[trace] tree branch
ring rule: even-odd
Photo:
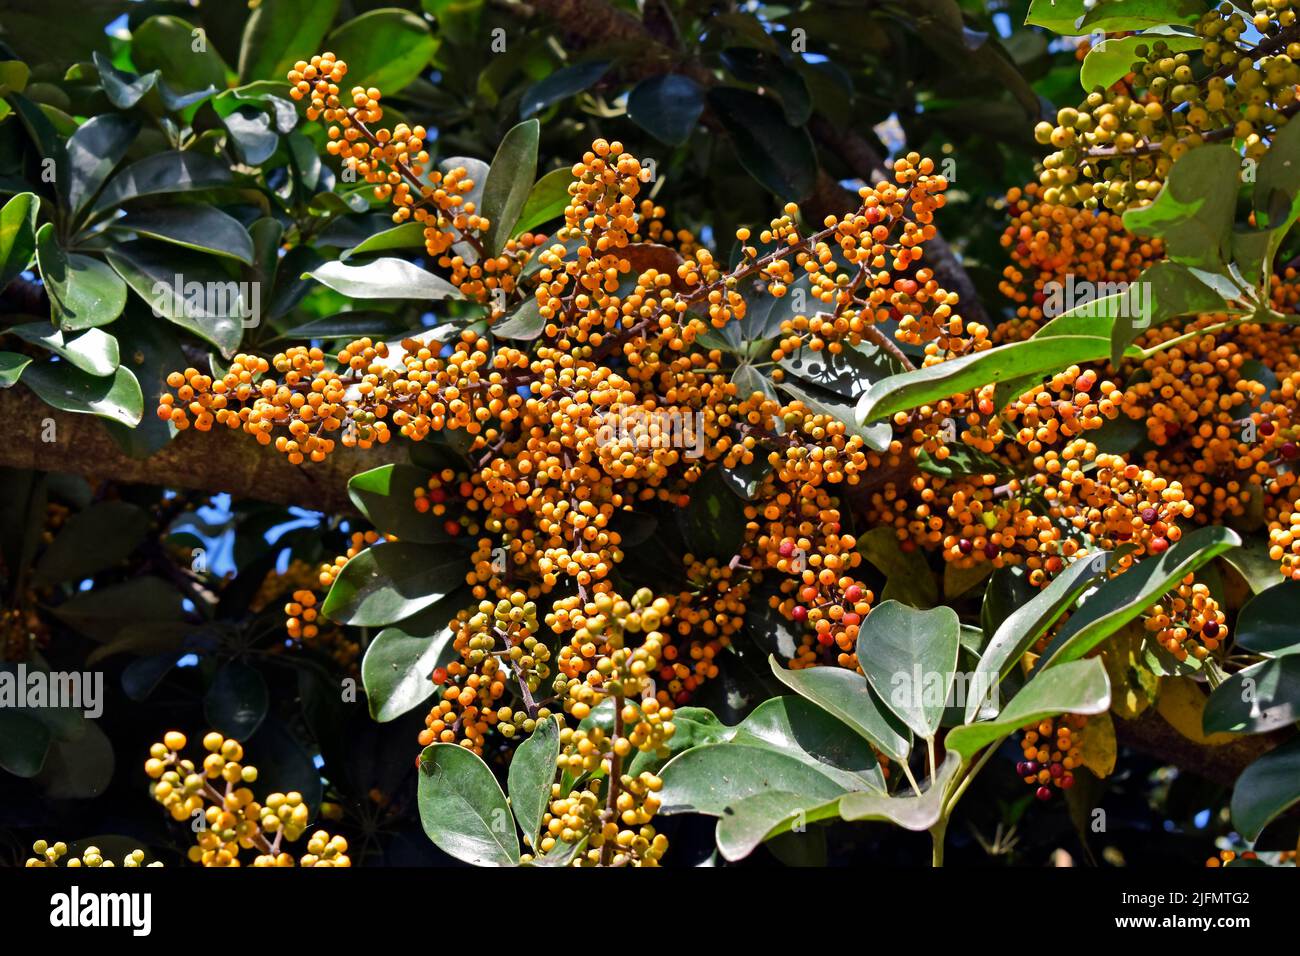
[[[352,474],[406,457],[400,439],[368,450],[340,448],[323,463],[293,466],[271,447],[259,445],[249,434],[218,427],[205,434],[188,429],[155,454],[143,459],[126,456],[96,417],[62,412],[48,406],[22,386],[0,391],[0,421],[5,422],[0,447],[0,466],[76,473],[89,478],[213,492],[227,492],[237,497],[294,505],[326,512],[355,512],[347,493],[347,481]],[[154,414],[151,405],[144,414]]]
[[[1272,733],[1242,736],[1227,744],[1215,745],[1199,744],[1182,735],[1151,707],[1132,720],[1116,718],[1114,722],[1118,742],[1182,770],[1226,786],[1231,786],[1247,766],[1291,736],[1291,731],[1277,731]]]

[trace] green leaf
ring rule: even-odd
[[[1277,657],[1300,652],[1300,630],[1297,626],[1297,611],[1300,607],[1300,581],[1287,580],[1270,587],[1246,603],[1238,615],[1234,637],[1237,645],[1268,656]]]
[[[512,237],[531,230],[540,225],[562,216],[571,198],[568,192],[568,187],[573,181],[571,168],[563,167],[551,171],[542,176],[532,187],[512,231]]]
[[[421,75],[428,65],[437,45],[426,23],[419,15],[409,11],[387,8],[368,12],[346,22],[330,33],[325,42],[325,48],[336,53],[338,58],[347,62],[349,68],[346,80],[348,86],[377,87],[388,97],[398,93]]]
[[[737,729],[725,725],[707,708],[687,706],[674,709],[673,721],[676,731],[665,743],[667,753],[661,757],[658,752],[639,752],[634,755],[626,771],[634,776],[646,771],[658,773],[669,759],[686,750],[707,743],[716,743],[731,739]]]
[[[1204,146],[1190,151],[1175,163],[1155,200],[1148,205],[1125,212],[1122,223],[1131,233],[1164,238],[1167,258],[1184,265],[1219,273],[1225,272],[1230,254],[1240,163],[1240,158],[1230,146],[1220,144]]]
[[[886,577],[886,584],[881,596],[883,600],[895,600],[919,608],[930,608],[938,603],[939,594],[934,575],[920,550],[904,551],[893,528],[881,526],[872,529],[858,537],[858,549],[869,562]]]
[[[425,248],[424,223],[411,221],[386,229],[367,238],[360,243],[344,251],[340,256],[340,260],[346,260],[354,256],[397,249]]]
[[[227,185],[233,180],[228,166],[211,157],[192,151],[170,151],[151,155],[127,166],[110,179],[91,209],[91,215],[96,216],[129,200],[147,196],[177,193]]]
[[[1123,573],[1100,586],[1069,619],[1038,660],[1037,669],[1053,666],[1082,657],[1122,626],[1140,615],[1180,580],[1227,550],[1240,544],[1240,538],[1230,529],[1214,526],[1193,530],[1162,554],[1145,558]]]
[[[380,722],[390,721],[412,710],[434,695],[438,688],[431,680],[432,672],[452,657],[454,632],[450,623],[459,609],[453,597],[439,602],[395,626],[384,628],[369,645],[362,662],[361,673],[371,717]]]
[[[36,254],[38,267],[50,298],[54,319],[60,328],[67,331],[76,331],[107,324],[118,317],[125,305],[126,287],[113,271],[99,261],[78,253],[67,253],[58,245],[52,224],[46,223],[36,234]]]
[[[419,765],[418,800],[421,823],[430,840],[442,850],[458,860],[478,866],[513,866],[519,864],[519,844],[506,798],[490,769],[476,754],[456,744],[433,744],[422,752]]]
[[[334,19],[340,5],[340,0],[260,0],[248,18],[243,31],[239,55],[239,80],[241,84],[258,79],[284,81],[287,73],[299,59],[308,59],[310,53],[320,48],[320,43]]]
[[[1147,33],[1119,38],[1108,38],[1091,47],[1085,58],[1080,71],[1080,82],[1085,92],[1090,92],[1096,87],[1107,88],[1130,72],[1137,58],[1135,48],[1140,45],[1151,46],[1154,42],[1163,40],[1174,53],[1191,50],[1200,50],[1202,42],[1199,37],[1167,30],[1154,30]]]
[[[68,205],[75,220],[85,206],[98,192],[139,132],[139,123],[130,118],[114,114],[105,114],[93,117],[79,127],[68,140],[66,146],[66,165],[67,173],[65,185]]]
[[[226,87],[226,65],[205,33],[179,17],[164,15],[149,17],[132,32],[131,57],[135,66],[142,71],[158,70],[170,86],[183,92],[200,91],[210,86],[221,89]]]
[[[98,329],[90,329],[78,335],[69,336],[43,322],[37,322],[12,327],[8,331],[27,342],[42,346],[67,360],[76,367],[92,375],[101,376],[111,375],[118,366],[120,360],[118,343],[115,337]]]
[[[1254,594],[1259,594],[1274,586],[1279,579],[1278,566],[1269,555],[1270,546],[1266,534],[1246,538],[1240,547],[1230,550],[1222,556],[1223,560],[1239,574]]]
[[[845,790],[886,790],[885,783],[878,761],[867,740],[860,734],[852,731],[831,711],[809,697],[792,695],[766,699],[726,736],[715,728],[708,736],[712,739],[725,739],[736,744],[764,747],[801,761],[834,780]]]
[[[689,504],[678,512],[689,547],[696,553],[726,561],[739,550],[743,540],[745,527],[744,506],[731,491],[720,464],[711,468],[691,487]]]
[[[944,740],[945,747],[968,761],[984,746],[1000,739],[1034,721],[1064,713],[1085,714],[1098,714],[1107,710],[1110,702],[1109,680],[1102,662],[1096,658],[1059,664],[1036,673],[1000,712],[996,718],[967,724],[950,730]]]
[[[403,620],[440,600],[464,582],[467,563],[463,556],[453,553],[449,556],[446,547],[398,542],[385,543],[365,549],[348,561],[338,575],[321,608],[324,615],[340,623],[358,626],[381,626]]]
[[[919,610],[895,601],[886,601],[874,607],[861,624],[856,647],[859,664],[876,695],[919,737],[932,738],[940,724],[954,680],[960,643],[960,622],[955,611],[947,607]]]
[[[1194,24],[1211,6],[1202,0],[1103,0],[1090,9],[1079,25],[1087,32],[1098,32],[1117,33],[1176,23]]]
[[[237,220],[212,206],[204,205],[184,205],[133,212],[113,222],[113,228],[169,242],[192,249],[228,257],[251,266],[253,255],[253,243],[247,231]]]
[[[36,564],[35,579],[44,585],[65,581],[76,581],[119,563],[132,553],[145,539],[149,526],[149,516],[140,508],[127,502],[103,501],[92,505],[88,508],[69,517],[55,538],[45,550]]]
[[[668,815],[688,812],[720,817],[729,806],[755,794],[772,791],[801,794],[813,805],[840,797],[846,790],[841,784],[793,756],[766,747],[734,743],[718,743],[697,747],[680,754],[662,768],[661,813]]]
[[[65,362],[49,362],[30,365],[23,374],[22,381],[45,403],[61,410],[74,413],[92,414],[133,427],[140,422],[143,411],[143,398],[138,381],[130,371],[120,366],[111,376],[99,377],[90,375]]]
[[[242,339],[245,322],[255,326],[260,319],[260,286],[245,287],[221,268],[218,260],[190,250],[180,250],[149,240],[133,240],[116,245],[106,252],[107,259],[117,273],[157,315],[217,346],[226,357],[233,356]],[[254,293],[245,301],[246,291]]]
[[[8,285],[10,281],[27,269],[36,251],[37,218],[39,210],[39,198],[32,192],[23,192],[12,197],[0,210],[0,290]]]
[[[1203,714],[1203,729],[1206,734],[1220,732],[1264,733],[1285,727],[1300,719],[1300,654],[1266,660],[1237,672],[1222,682],[1210,695]]]
[[[551,799],[552,784],[555,779],[560,748],[559,727],[556,717],[552,716],[539,721],[533,733],[516,750],[511,760],[508,773],[509,802],[527,846],[535,852],[543,816]]]
[[[1139,289],[1144,289],[1148,300],[1143,315],[1128,315],[1129,310],[1121,309],[1111,329],[1111,362],[1118,365],[1127,348],[1154,322],[1158,323],[1177,316],[1223,311],[1227,306],[1220,294],[1200,280],[1190,269],[1176,262],[1162,261],[1146,268],[1136,283]]]
[[[1081,595],[1099,579],[1113,565],[1114,557],[1110,552],[1100,552],[1077,559],[1059,573],[1048,586],[1011,611],[998,625],[982,655],[973,676],[974,687],[994,689],[1015,667],[1028,649],[1072,607]],[[985,702],[978,696],[968,698],[965,710],[965,722],[972,722]],[[995,583],[990,582],[990,594]]]
[[[111,781],[115,765],[115,756],[112,744],[106,735],[94,721],[83,721],[84,732],[72,740],[55,740],[49,749],[45,763],[35,780],[47,799],[55,800],[92,798],[103,793]]]
[[[811,194],[816,181],[818,165],[811,139],[804,128],[789,125],[781,109],[769,98],[742,89],[720,86],[711,88],[708,93],[709,105],[732,140],[737,160],[759,183],[781,199],[802,200]]]
[[[351,500],[376,529],[382,533],[395,535],[406,543],[429,544],[450,540],[439,520],[430,514],[417,512],[414,506],[416,489],[425,489],[431,473],[426,469],[400,463],[381,466],[353,476],[348,483],[348,493]]]
[[[119,109],[129,109],[134,106],[151,90],[155,87],[160,75],[156,70],[141,76],[116,69],[108,58],[96,50],[92,55],[94,64],[100,77],[100,84],[111,103]]]
[[[683,144],[694,129],[704,108],[704,95],[698,83],[686,76],[675,73],[647,78],[638,83],[627,96],[627,112],[630,119],[661,142],[675,146]]]
[[[45,764],[52,741],[52,735],[47,727],[28,713],[5,707],[0,709],[0,768],[20,778],[30,778],[39,774]]]
[[[899,412],[930,404],[993,383],[1058,372],[1071,365],[1094,361],[1106,357],[1110,350],[1110,337],[1071,335],[1060,335],[1014,342],[887,378],[874,384],[857,405],[857,420],[865,422],[888,419]]]
[[[1237,780],[1231,800],[1231,814],[1233,825],[1248,842],[1256,841],[1267,825],[1300,801],[1300,739],[1294,739],[1265,754],[1248,766]]]
[[[266,683],[259,671],[237,659],[224,664],[217,672],[204,698],[204,716],[209,726],[231,738],[246,740],[259,728],[269,709],[269,691]]]
[[[715,840],[718,850],[726,860],[735,862],[746,857],[763,842],[790,831],[796,826],[838,818],[841,797],[815,805],[803,795],[783,791],[765,790],[742,799],[724,809],[715,828]]]
[[[448,281],[405,260],[394,258],[380,258],[361,266],[349,266],[337,261],[326,262],[315,270],[304,274],[341,293],[353,298],[406,299],[427,299],[462,298],[460,291]]]
[[[887,796],[859,793],[846,795],[839,803],[839,814],[845,821],[876,820],[891,822],[906,829],[918,832],[928,830],[941,819],[946,796],[963,761],[949,749],[926,790],[919,796]]]
[[[223,123],[230,135],[242,163],[249,166],[258,166],[267,161],[275,152],[279,143],[279,137],[272,125],[273,119],[265,110],[246,105],[237,108],[223,118]]]
[[[868,447],[879,452],[888,451],[893,439],[893,427],[887,422],[866,425],[858,422],[853,405],[849,402],[841,402],[826,398],[820,398],[798,387],[787,379],[779,384],[780,388],[802,403],[814,414],[824,414],[844,423],[847,435],[858,435]]]
[[[798,694],[846,724],[892,759],[898,761],[905,760],[911,748],[911,739],[909,731],[879,699],[863,676],[847,669],[835,667],[816,667],[793,670],[782,667],[771,654],[768,660],[775,676]]]
[[[530,341],[540,337],[546,325],[546,320],[541,316],[539,302],[534,298],[529,298],[522,303],[511,315],[490,327],[495,338],[522,341]]]
[[[480,213],[489,220],[489,227],[482,240],[487,253],[495,256],[503,249],[508,238],[515,235],[514,227],[523,209],[531,191],[536,171],[540,125],[536,120],[528,120],[513,127],[502,139],[492,161],[483,189]]]
[[[589,88],[602,78],[612,64],[604,60],[579,64],[555,71],[531,86],[524,92],[519,105],[519,119],[527,119],[542,110]]]
[[[5,351],[0,351],[0,388],[9,388],[18,382],[23,371],[33,361],[30,357],[16,353]]]

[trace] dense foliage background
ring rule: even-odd
[[[177,434],[152,413],[169,372],[188,366],[219,371],[236,350],[269,354],[292,343],[336,345],[361,335],[390,340],[449,321],[470,325],[484,314],[474,302],[352,297],[304,275],[332,262],[395,254],[425,265],[418,233],[394,231],[390,211],[324,154],[325,128],[305,121],[283,78],[296,60],[330,49],[349,62],[349,81],[383,89],[386,121],[424,125],[434,163],[469,158],[485,173],[505,135],[524,119],[540,120],[535,179],[523,216],[540,229],[563,212],[568,169],[596,137],[616,139],[655,168],[651,194],[669,225],[736,262],[735,229],[767,222],[785,200],[799,200],[809,222],[857,207],[856,189],[887,175],[884,161],[912,150],[933,158],[951,184],[927,260],[962,298],[960,314],[993,327],[1016,314],[1002,290],[1008,190],[1036,179],[1035,123],[1081,100],[1079,41],[1026,22],[1030,4],[1016,0],[824,0],[784,3],[426,0],[193,0],[6,0],[0,13],[0,195],[36,194],[31,206],[7,206],[0,232],[1,537],[5,656],[64,670],[103,670],[107,695],[102,719],[0,712],[0,862],[20,863],[37,837],[145,848],[168,864],[182,860],[187,834],[150,803],[141,766],[151,744],[173,726],[197,736],[210,725],[242,740],[267,789],[298,790],[351,842],[354,865],[450,863],[425,837],[416,808],[416,744],[429,687],[400,686],[367,707],[360,660],[379,629],[330,626],[329,638],[306,648],[285,640],[283,606],[290,592],[313,584],[315,566],[349,550],[352,533],[403,521],[346,484],[350,475],[393,461],[430,466],[458,448],[415,449],[404,442],[294,468],[237,436]],[[948,829],[949,863],[997,865],[1203,863],[1234,831],[1227,810],[1233,780],[1255,752],[1207,762],[1200,742],[1173,734],[1121,754],[1113,775],[1041,803],[1013,771],[1015,744],[975,781]],[[836,823],[766,844],[745,862],[910,864],[929,860],[928,840],[894,827]],[[781,688],[766,665],[777,625],[757,612],[693,704],[733,724]],[[252,326],[154,313],[154,288],[178,277],[257,283],[261,321]],[[1004,617],[1026,595],[952,581],[934,555],[922,568],[965,621],[978,622],[991,601]],[[713,855],[713,820],[690,815],[663,819],[671,865],[697,865]],[[660,570],[654,548],[682,549],[679,531],[667,528],[639,543],[647,580]],[[867,383],[831,376],[813,385],[852,403]],[[1270,828],[1262,849],[1294,849],[1297,827],[1286,819]],[[686,533],[704,534],[714,513],[693,502]],[[483,756],[503,776],[509,749],[496,741]],[[34,249],[19,254],[20,221],[36,223]],[[1104,832],[1093,828],[1095,807],[1106,811]]]

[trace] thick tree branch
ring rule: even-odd
[[[46,405],[21,385],[0,392],[0,466],[69,472],[95,479],[215,492],[228,492],[237,497],[295,505],[327,512],[355,511],[347,494],[347,479],[355,473],[406,457],[398,441],[368,450],[340,449],[322,463],[294,467],[270,446],[262,446],[244,432],[219,429],[206,433],[186,431],[154,455],[141,460],[124,454],[98,419],[92,416],[64,413]]]

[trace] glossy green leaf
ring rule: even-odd
[[[0,388],[10,388],[18,382],[23,371],[33,361],[30,357],[17,353],[5,351],[0,351]]]
[[[205,32],[191,23],[176,16],[162,15],[148,18],[132,32],[131,57],[136,67],[142,71],[159,70],[164,81],[181,92],[199,91],[211,86],[222,90],[226,85],[226,65]]]
[[[508,238],[516,233],[514,228],[532,189],[537,164],[540,124],[535,120],[528,120],[511,128],[502,139],[492,161],[483,189],[480,212],[489,222],[489,228],[481,239],[489,255],[496,255],[503,249]]]
[[[978,663],[973,679],[975,686],[992,690],[1013,670],[1028,649],[1066,613],[1086,590],[1097,582],[1113,564],[1114,556],[1109,552],[1099,552],[1077,559],[1064,569],[1042,591],[1035,591],[1028,600],[1011,610],[1001,621],[992,635]],[[965,722],[972,722],[985,701],[973,696],[966,701]]]
[[[93,117],[79,127],[66,143],[66,193],[68,204],[73,216],[77,217],[104,184],[139,132],[139,123],[127,117],[111,113]]]
[[[559,724],[554,716],[539,721],[534,731],[515,751],[510,763],[508,774],[509,803],[524,837],[525,845],[535,851],[543,816],[550,802],[552,785],[557,773],[557,761],[560,751]]]
[[[920,611],[896,601],[886,601],[874,607],[861,624],[856,647],[859,665],[878,698],[919,737],[933,738],[943,716],[955,675],[960,644],[960,620],[949,606]]]
[[[1245,604],[1239,613],[1234,631],[1234,638],[1237,645],[1262,654],[1277,657],[1300,652],[1300,627],[1297,622],[1297,615],[1300,611],[1300,581],[1288,580],[1277,584],[1260,593]]]
[[[770,99],[755,93],[731,87],[717,86],[708,91],[708,103],[732,141],[738,161],[760,184],[781,199],[800,200],[810,195],[815,184],[818,167],[815,150],[806,129],[789,125],[780,107]]]
[[[32,363],[23,373],[22,382],[47,404],[67,412],[97,415],[132,427],[139,423],[143,412],[143,396],[138,382],[130,370],[120,367],[110,376],[99,377],[90,375],[66,362]]]
[[[370,11],[344,23],[331,32],[325,40],[325,48],[336,53],[338,58],[347,62],[349,67],[346,79],[348,86],[377,87],[388,96],[398,93],[424,72],[436,47],[436,42],[426,22],[417,13],[391,8]]]
[[[404,299],[427,299],[462,298],[460,291],[448,281],[405,260],[394,258],[380,258],[361,266],[349,266],[337,261],[327,262],[303,276],[315,279],[331,289],[353,298]]]
[[[883,600],[896,600],[916,608],[929,608],[938,603],[938,590],[934,575],[920,550],[903,551],[894,528],[879,526],[871,529],[858,537],[858,549],[869,562],[886,577],[886,584],[881,596]]]
[[[1123,217],[1124,226],[1136,234],[1163,238],[1168,259],[1187,266],[1222,273],[1229,261],[1240,164],[1240,158],[1230,146],[1215,144],[1191,150],[1175,163],[1156,199],[1144,207],[1129,210]]]
[[[1088,29],[1077,25],[1087,11],[1082,0],[1031,0],[1025,23],[1044,27],[1062,35],[1071,36],[1080,36],[1089,33]]]
[[[217,259],[189,250],[180,250],[149,240],[134,240],[115,245],[105,255],[116,272],[157,315],[215,345],[227,356],[233,355],[242,340],[245,323],[256,325],[260,319],[260,286],[243,284],[221,268]]]
[[[251,265],[253,256],[253,242],[246,229],[234,218],[209,205],[184,205],[133,212],[113,223],[114,228],[169,242],[192,249],[227,257]]]
[[[52,224],[46,223],[38,232],[36,238],[36,254],[38,267],[50,298],[53,317],[60,328],[66,331],[78,331],[110,323],[120,315],[126,300],[126,287],[113,271],[97,260],[78,253],[67,253],[58,245]]]
[[[1101,661],[1096,658],[1059,664],[1036,673],[999,713],[996,718],[967,724],[949,731],[944,742],[946,748],[969,761],[981,748],[1002,738],[1028,724],[1046,717],[1067,713],[1092,715],[1107,711],[1110,701],[1109,681]]]
[[[639,82],[628,95],[627,110],[630,119],[661,142],[674,146],[683,144],[694,129],[704,108],[704,93],[695,81],[681,74],[667,74],[648,78]]]
[[[232,176],[228,166],[212,157],[193,151],[168,151],[149,155],[125,167],[110,179],[92,206],[91,214],[97,216],[130,200],[142,197],[185,192],[227,185],[231,182]]]
[[[867,740],[861,735],[850,730],[834,711],[809,697],[791,695],[766,699],[733,728],[706,727],[700,729],[707,739],[714,742],[725,740],[738,744],[765,747],[802,761],[835,781],[846,790],[885,790],[885,782],[878,761]]]
[[[942,816],[944,802],[962,762],[950,748],[934,776],[920,796],[908,795],[885,796],[873,794],[859,793],[846,795],[839,803],[839,814],[843,819],[852,821],[869,820],[887,821],[912,831],[924,831],[930,829]]]
[[[298,60],[308,59],[311,53],[316,51],[334,19],[341,0],[261,0],[249,16],[243,32],[239,55],[239,77],[241,84],[260,79],[284,81],[286,74]]]
[[[857,420],[855,410],[851,402],[840,402],[830,398],[823,398],[799,387],[787,379],[779,384],[779,388],[801,402],[815,414],[828,415],[846,424],[846,434],[859,436],[868,447],[879,452],[887,451],[893,439],[893,427],[888,423],[861,424]]]
[[[610,62],[601,60],[574,65],[553,72],[531,86],[525,91],[520,101],[519,110],[520,119],[526,119],[554,104],[588,89],[603,77],[610,67]]]
[[[1218,685],[1210,695],[1203,713],[1203,729],[1206,734],[1221,732],[1264,733],[1286,727],[1300,719],[1300,655],[1268,659],[1237,672]]]
[[[456,744],[432,744],[421,753],[419,766],[418,803],[422,827],[433,843],[454,858],[478,866],[517,866],[520,852],[514,824],[505,796],[490,769],[476,754]]]
[[[32,192],[22,192],[9,199],[0,210],[0,290],[27,268],[36,253],[37,218],[39,211],[39,198]]]
[[[538,226],[563,216],[570,199],[568,188],[573,181],[571,168],[563,167],[551,171],[542,176],[532,187],[512,231],[512,236],[516,236],[524,232],[533,230]]]
[[[1143,289],[1146,300],[1144,314],[1133,315],[1127,308],[1117,316],[1111,330],[1111,362],[1117,365],[1129,346],[1144,333],[1153,321],[1159,323],[1178,316],[1224,311],[1227,306],[1220,294],[1204,283],[1187,267],[1173,261],[1163,261],[1147,267],[1137,281],[1137,288]]]
[[[390,721],[414,709],[434,695],[438,688],[430,678],[434,670],[448,661],[454,654],[451,643],[455,635],[450,623],[459,609],[449,597],[395,625],[381,630],[367,648],[362,662],[361,673],[371,717],[380,722]]]
[[[497,338],[521,341],[530,341],[540,337],[545,327],[546,321],[540,312],[540,305],[536,299],[531,297],[526,300],[509,316],[492,326],[493,335]]]
[[[1294,739],[1265,754],[1250,765],[1237,780],[1231,800],[1231,815],[1234,826],[1248,843],[1257,840],[1267,825],[1300,801],[1300,739]]]
[[[466,558],[444,547],[409,543],[398,541],[367,548],[349,560],[339,573],[322,606],[323,615],[341,623],[357,626],[381,626],[403,620],[440,600],[463,583],[467,565]]]
[[[1097,87],[1107,88],[1130,72],[1137,58],[1135,48],[1140,45],[1151,47],[1154,42],[1163,40],[1174,53],[1192,50],[1200,50],[1202,42],[1198,36],[1177,33],[1170,30],[1116,38],[1108,38],[1088,50],[1080,71],[1080,83],[1086,93]]]
[[[732,743],[719,743],[693,748],[676,757],[663,768],[662,813],[666,815],[689,812],[721,817],[727,807],[755,794],[772,791],[803,794],[811,803],[821,803],[838,797],[846,792],[841,784],[795,757],[765,747]]]
[[[72,336],[53,328],[48,323],[39,322],[13,326],[8,331],[27,342],[38,345],[62,357],[78,368],[92,375],[101,376],[111,375],[118,366],[120,359],[118,342],[115,337],[96,328]]]
[[[108,58],[97,50],[93,54],[93,61],[100,77],[100,84],[111,103],[119,109],[129,109],[134,106],[151,90],[155,87],[160,75],[157,70],[140,75],[129,73],[116,69]]]
[[[380,466],[353,476],[348,483],[349,498],[380,533],[395,535],[406,543],[427,544],[446,541],[450,538],[442,527],[442,521],[431,514],[417,512],[414,506],[416,489],[425,489],[431,473],[426,469],[401,463]]]
[[[1119,576],[1106,582],[1072,615],[1044,652],[1037,665],[1038,670],[1081,658],[1118,629],[1141,614],[1186,575],[1196,570],[1227,550],[1240,544],[1240,538],[1231,529],[1209,525],[1187,533],[1163,554],[1147,557]]]
[[[1070,365],[1094,361],[1106,357],[1110,350],[1110,337],[1070,335],[1060,335],[1014,342],[881,380],[872,386],[857,405],[857,418],[864,423],[885,420],[899,412],[934,403],[993,383],[1044,374],[1053,374]]]
[[[910,751],[911,737],[907,727],[883,704],[862,675],[842,668],[807,668],[795,670],[782,667],[773,655],[768,658],[773,672],[780,681],[800,695],[846,724],[892,759],[904,760]]]
[[[1201,0],[1102,0],[1090,8],[1080,24],[1085,32],[1098,32],[1117,33],[1176,23],[1194,24],[1211,5]]]
[[[734,862],[745,858],[764,841],[791,831],[796,827],[839,817],[840,798],[813,805],[804,795],[783,791],[765,790],[744,798],[725,808],[719,818],[715,831],[716,846],[724,858]]]
[[[374,234],[341,254],[340,259],[346,260],[354,256],[399,249],[421,249],[425,248],[424,224],[412,220]]]

